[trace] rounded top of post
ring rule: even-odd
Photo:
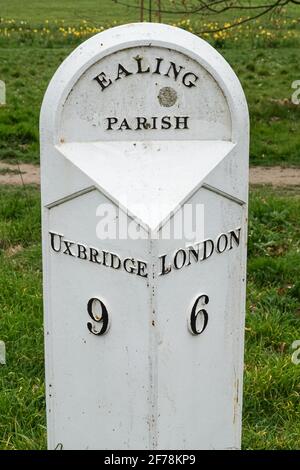
[[[210,44],[193,34],[177,27],[155,23],[133,23],[112,28],[97,34],[80,45],[68,56],[55,73],[49,85],[43,101],[40,120],[42,140],[54,144],[63,143],[74,139],[72,127],[78,127],[81,117],[76,121],[70,109],[78,104],[78,99],[82,100],[83,108],[85,103],[97,101],[95,93],[100,97],[98,101],[100,107],[104,108],[100,100],[105,97],[111,103],[116,96],[108,93],[101,93],[112,80],[119,85],[120,79],[134,74],[130,65],[119,60],[118,76],[111,77],[95,66],[113,55],[117,60],[122,51],[125,58],[128,51],[143,47],[143,51],[164,50],[166,57],[169,53],[169,69],[165,67],[166,60],[153,51],[151,74],[162,68],[164,77],[172,75],[178,86],[177,74],[181,73],[181,79],[186,88],[194,86],[193,80],[199,79],[197,85],[207,82],[207,88],[202,89],[202,96],[206,101],[200,104],[207,107],[211,122],[205,128],[195,116],[196,127],[208,135],[207,139],[201,136],[202,140],[212,140],[208,132],[212,122],[218,122],[217,140],[229,140],[236,143],[241,140],[248,141],[248,108],[242,87],[236,75],[228,63]],[[169,111],[176,101],[177,91],[172,87],[164,86],[158,90],[157,98],[164,112]],[[92,110],[87,119],[91,129],[91,133],[86,140],[107,140],[102,138],[96,139],[93,133],[99,122],[96,117],[98,110]],[[93,96],[87,96],[79,84],[81,77],[87,77],[91,69],[90,81],[93,85]],[[140,61],[139,56],[132,53],[130,59],[136,61],[135,65],[140,68],[141,77],[147,66]],[[188,63],[196,64],[204,71],[199,74],[188,69]],[[150,86],[145,82],[142,92],[147,95]],[[126,138],[127,127],[123,125],[122,136]],[[187,140],[197,140],[197,136],[192,134]],[[179,120],[172,125],[184,125]],[[111,119],[107,124],[112,126],[115,122]],[[128,102],[124,102],[124,108],[129,107]],[[162,67],[158,60],[165,61]],[[137,92],[136,85],[132,93]],[[191,103],[195,103],[195,99],[191,98]],[[171,132],[170,140],[174,139]],[[111,68],[108,63],[106,69]],[[181,62],[177,57],[182,57]]]

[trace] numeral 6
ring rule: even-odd
[[[188,328],[190,332],[194,335],[198,335],[204,332],[207,326],[208,322],[208,313],[203,307],[208,304],[209,298],[206,294],[202,294],[198,296],[192,308],[192,310],[188,318]]]

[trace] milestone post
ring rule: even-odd
[[[43,228],[44,304],[48,443],[49,449],[240,449],[242,396],[246,266],[249,130],[247,102],[237,77],[222,56],[203,40],[183,30],[162,24],[139,23],[112,28],[87,40],[62,63],[50,83],[43,102],[40,121]]]

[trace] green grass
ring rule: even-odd
[[[25,0],[21,2],[18,0],[9,0],[11,1],[0,0],[1,10],[0,16],[4,18],[9,18],[19,20],[27,20],[34,23],[42,22],[46,19],[50,21],[61,20],[72,22],[73,24],[80,23],[82,19],[94,22],[96,17],[99,24],[108,21],[112,21],[121,18],[126,22],[130,22],[137,19],[137,14],[135,11],[117,4],[111,0],[82,0],[74,2],[73,0],[48,0],[46,3],[39,0]]]
[[[1,314],[0,329],[0,338],[6,343],[7,351],[7,366],[0,366],[0,449],[37,449],[45,447],[44,375],[42,312],[40,240],[40,204],[39,191],[35,188],[27,187],[24,195],[24,188],[18,188],[0,187],[0,310]]]
[[[139,21],[139,9],[130,8],[118,4],[118,0],[77,0],[75,3],[74,0],[48,0],[46,3],[39,0],[25,0],[21,3],[20,0],[11,0],[8,2],[4,0],[0,0],[0,17],[18,20],[27,20],[33,23],[40,23],[46,19],[50,21],[61,20],[72,22],[74,24],[79,24],[83,19],[91,22],[94,24],[101,24],[107,21],[119,20],[121,18],[123,22]],[[175,11],[173,0],[161,0],[162,9]],[[199,17],[205,21],[208,18],[216,20],[218,17],[213,14],[205,14],[199,15],[193,15],[194,20]],[[169,22],[179,17],[173,14],[163,14],[162,19]],[[221,16],[227,20],[236,16],[236,12],[229,11]],[[120,3],[126,3],[132,5],[139,5],[140,0],[120,0]],[[296,15],[298,10],[297,5],[289,5],[287,10]],[[180,0],[175,0],[181,12],[183,9],[183,2]],[[264,0],[256,0],[257,4],[265,4]],[[148,13],[145,13],[145,20],[149,20]],[[149,6],[149,1],[145,0],[145,7]],[[153,13],[152,19],[156,20],[156,15]],[[245,3],[249,4],[249,1]]]
[[[248,287],[244,392],[243,449],[300,449],[300,365],[296,366],[291,361],[293,340],[300,339],[300,232],[299,224],[300,212],[300,192],[292,190],[277,192],[270,189],[255,188],[252,192],[250,200]],[[0,338],[5,341],[7,348],[7,366],[0,366],[0,449],[45,449],[45,420],[42,317],[40,225],[40,204],[39,189],[32,187],[0,187]]]
[[[277,193],[269,189],[255,189],[251,195],[250,204],[248,279],[246,338],[243,447],[247,449],[300,449],[300,367],[293,364],[291,360],[293,340],[300,339],[300,231],[299,223],[300,211],[300,200],[299,191]]]
[[[39,123],[39,112],[44,93],[48,83],[55,70],[70,51],[63,49],[53,50],[38,48],[24,48],[21,55],[17,48],[0,50],[0,77],[5,81],[7,90],[7,105],[0,108],[0,159],[14,163],[18,161],[39,163],[39,131],[38,127]]]

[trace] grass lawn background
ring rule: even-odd
[[[293,340],[300,339],[300,227],[300,188],[275,190],[252,186],[250,195],[248,283],[243,430],[243,449],[300,449],[300,367],[291,362]],[[40,203],[39,189],[35,187],[0,187],[0,339],[5,341],[7,349],[7,366],[0,366],[0,449],[41,449],[46,447],[45,431],[44,374],[41,276]],[[10,162],[24,161],[39,163],[38,120],[41,101],[49,80],[62,60],[84,39],[103,27],[138,20],[138,12],[121,7],[108,0],[54,1],[42,2],[38,1],[0,0],[0,78],[7,84],[7,105],[0,108],[0,159]],[[281,15],[224,35],[209,34],[206,38],[226,57],[240,78],[248,99],[251,118],[251,163],[257,165],[299,165],[299,128],[300,106],[291,104],[292,82],[300,79],[299,46],[299,7],[294,6],[284,11]],[[224,17],[192,19],[163,17],[165,22],[181,22],[180,26],[195,31],[207,24],[215,28],[214,21],[232,21],[232,13]]]

